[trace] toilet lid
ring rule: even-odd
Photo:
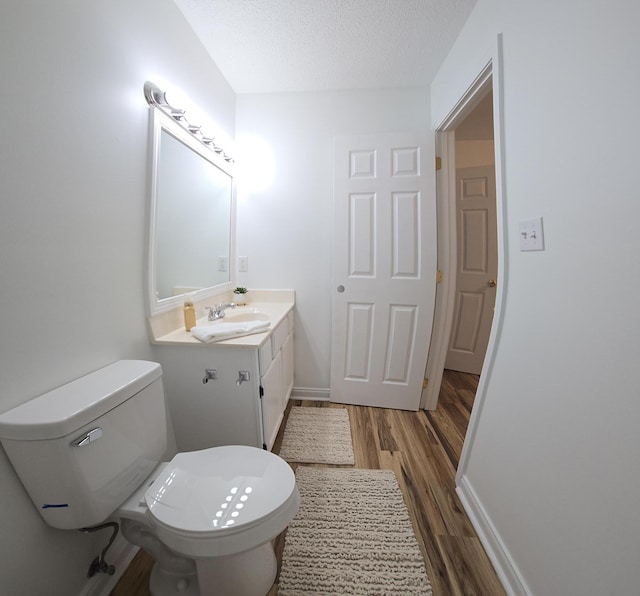
[[[284,460],[267,451],[247,446],[226,446],[177,454],[145,493],[145,501],[152,516],[162,524],[183,532],[206,533],[219,531],[232,532],[256,523],[282,506],[290,497],[295,488],[295,477],[291,468]]]

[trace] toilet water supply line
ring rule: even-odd
[[[111,527],[113,531],[112,535],[106,547],[102,551],[100,555],[95,557],[91,563],[86,577],[92,577],[97,573],[106,573],[112,576],[115,572],[115,566],[107,564],[105,557],[107,551],[112,545],[119,531],[119,525],[115,522],[107,522],[95,526],[83,528],[78,531],[85,533],[91,533]]]

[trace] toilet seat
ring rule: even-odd
[[[256,546],[271,539],[286,527],[297,510],[299,502],[294,473],[285,461],[268,451],[246,446],[224,446],[197,451],[177,454],[146,491],[144,497],[147,508],[162,541],[177,552],[192,557],[207,557],[233,554]]]

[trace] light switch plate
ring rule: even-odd
[[[519,226],[520,242],[520,251],[540,251],[544,250],[544,238],[542,217],[520,222]]]

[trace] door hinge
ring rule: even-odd
[[[442,161],[440,157],[436,157],[435,160],[435,167],[436,171],[438,171],[442,169]]]
[[[436,277],[436,282],[437,284],[441,284],[443,281],[443,273],[441,270],[437,270]]]
[[[259,386],[259,396],[261,399],[264,395],[264,390],[262,386]]]
[[[424,378],[423,381],[422,389],[425,390],[427,388],[429,380],[427,379],[429,378]]]

